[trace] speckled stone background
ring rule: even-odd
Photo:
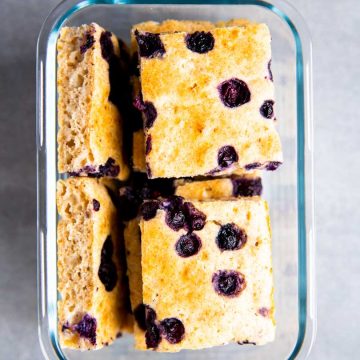
[[[318,335],[310,359],[356,359],[360,340],[360,314],[359,309],[360,287],[360,153],[360,0],[331,1],[327,0],[291,0],[305,18],[312,34],[314,50],[314,116],[316,153],[315,158],[315,183],[317,226],[317,261]],[[42,359],[37,335],[36,294],[36,188],[35,137],[35,61],[36,41],[40,27],[46,15],[56,4],[57,0],[0,0],[0,214],[0,359]]]

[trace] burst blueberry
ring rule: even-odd
[[[185,333],[185,328],[183,324],[179,319],[175,318],[167,318],[160,322],[160,327],[163,334],[166,340],[171,344],[176,344],[182,341],[184,337]]]
[[[240,228],[234,223],[229,223],[221,226],[216,238],[216,243],[220,250],[224,251],[235,250],[241,249],[247,242],[247,236],[244,230]]]
[[[240,294],[246,287],[246,283],[244,275],[238,272],[231,270],[220,270],[213,275],[212,280],[213,287],[216,292],[220,295],[230,297],[234,297]]]
[[[187,48],[192,51],[197,53],[202,54],[206,53],[210,51],[214,48],[215,40],[213,36],[210,32],[198,31],[195,32],[191,34],[186,34],[185,40]]]
[[[218,154],[218,159],[217,159],[219,167],[222,169],[230,167],[232,164],[238,161],[238,155],[234,147],[232,146],[224,146],[219,149]]]
[[[88,314],[85,314],[83,318],[81,320],[74,328],[76,332],[78,332],[79,336],[88,339],[92,345],[96,345],[96,333],[97,323],[96,319]]]
[[[232,108],[240,106],[250,101],[251,97],[250,91],[246,83],[238,78],[234,78],[225,81],[218,86],[218,90],[220,98],[226,107]]]
[[[98,211],[100,210],[100,204],[98,200],[94,199],[92,201],[93,206],[93,210],[97,212]]]
[[[80,47],[80,53],[83,54],[89,49],[92,47],[95,42],[95,41],[94,37],[90,31],[86,32],[85,34],[83,43]]]
[[[161,58],[165,53],[165,49],[163,44],[160,38],[159,34],[155,34],[147,32],[140,33],[136,29],[135,35],[138,45],[139,50],[139,54],[141,57],[152,58]]]
[[[273,100],[267,100],[261,105],[260,110],[260,114],[264,117],[268,119],[270,119],[274,116],[274,112],[273,108],[274,102]]]
[[[194,255],[198,253],[202,245],[201,240],[196,234],[192,233],[188,234],[182,235],[176,243],[175,246],[176,251],[179,256],[186,258]]]

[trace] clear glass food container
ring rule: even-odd
[[[38,202],[38,314],[40,343],[45,357],[49,359],[110,359],[125,360],[159,359],[188,360],[283,359],[306,358],[310,351],[315,336],[316,324],[314,273],[314,256],[313,161],[311,44],[305,24],[297,12],[283,0],[207,0],[173,0],[169,3],[165,0],[66,0],[53,10],[45,22],[39,35],[37,59],[37,127]],[[134,351],[132,335],[125,335],[110,346],[98,351],[82,352],[60,348],[57,336],[57,310],[56,227],[57,223],[56,200],[56,181],[60,176],[57,172],[56,140],[57,122],[56,99],[56,43],[61,26],[75,26],[94,21],[114,32],[125,41],[129,41],[129,30],[132,24],[148,20],[182,19],[225,20],[233,18],[247,18],[254,21],[267,23],[272,35],[272,65],[276,94],[276,106],[277,124],[283,143],[284,163],[277,171],[263,174],[264,195],[270,206],[273,235],[273,268],[275,280],[275,297],[277,330],[275,342],[263,346],[240,346],[235,344],[198,351],[184,351],[174,354]]]

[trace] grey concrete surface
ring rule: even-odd
[[[360,0],[331,1],[327,0],[291,0],[306,19],[313,37],[314,53],[314,90],[316,155],[315,160],[317,235],[318,334],[310,359],[356,359],[360,340],[360,314],[358,307],[360,292],[359,280],[360,264],[359,228],[360,224],[360,139],[359,101],[360,97],[360,42],[359,38]],[[24,1],[0,0],[0,173],[0,359],[16,359],[21,360],[42,358],[37,336],[36,307],[36,246],[35,229],[36,223],[35,202],[36,198],[35,141],[35,49],[37,34],[46,15],[57,2],[56,0],[30,0]]]

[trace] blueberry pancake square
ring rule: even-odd
[[[161,352],[176,352],[183,349],[200,349],[235,342],[261,345],[273,341],[275,334],[270,224],[267,203],[258,197],[241,198],[221,201],[190,201],[177,196],[161,201],[151,200],[142,210],[142,218],[140,222],[141,240],[142,294],[143,299],[142,310],[143,315],[141,326],[145,327],[145,332],[135,331],[136,347],[141,350],[150,349]]]
[[[141,93],[136,104],[144,116],[146,169],[149,177],[187,177],[200,175],[229,174],[240,168],[247,170],[260,169],[275,170],[283,160],[280,140],[274,124],[274,87],[269,69],[271,58],[271,37],[268,27],[264,24],[250,23],[246,25],[215,28],[209,31],[182,32],[157,34],[139,30],[135,31],[140,62]]]
[[[124,255],[120,240],[118,214],[105,186],[95,179],[82,177],[59,180],[57,186],[57,205],[60,218],[57,231],[58,279],[59,298],[58,303],[58,329],[60,341],[62,347],[84,350],[97,349],[110,344],[124,332],[132,332],[133,327],[132,319],[126,306],[128,294],[126,286],[124,262],[120,260]]]
[[[127,69],[128,53],[123,43],[118,40],[115,35],[96,24],[91,24],[78,27],[62,27],[57,44],[57,61],[58,65],[57,76],[58,106],[58,172],[72,175],[96,177],[109,177],[124,180],[129,176],[129,170],[124,151],[124,141],[123,137],[124,123],[124,113],[128,106],[127,102],[129,83]]]

